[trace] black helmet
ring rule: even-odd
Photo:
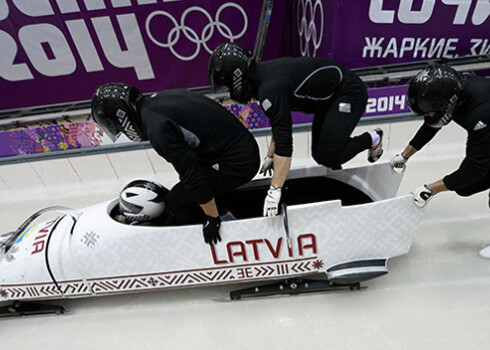
[[[133,221],[143,222],[157,219],[166,213],[166,209],[165,198],[169,192],[167,188],[155,182],[144,180],[134,180],[124,187],[120,194],[119,201],[119,211],[129,219]]]
[[[136,103],[142,96],[141,92],[135,87],[131,87],[121,83],[109,83],[99,87],[94,94],[91,101],[92,115],[95,120],[111,139],[113,141],[117,140],[122,131],[131,141],[141,141],[147,139],[146,135],[139,123],[136,108]]]
[[[253,72],[255,68],[255,59],[250,51],[240,44],[230,42],[222,44],[216,48],[210,58],[209,65],[209,74],[212,91],[224,86],[228,87],[230,94],[230,98],[241,103],[245,103],[249,101],[251,97],[251,80]]]
[[[448,123],[452,117],[454,108],[462,96],[464,81],[463,77],[455,69],[443,64],[434,64],[421,71],[410,81],[408,91],[408,105],[413,112],[420,115],[426,114],[430,112],[435,112],[441,118],[445,118]]]

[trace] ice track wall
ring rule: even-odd
[[[170,187],[178,181],[177,174],[169,164],[151,149],[77,156],[55,159],[0,165],[0,203],[24,201],[28,198],[32,200],[53,200],[75,196],[99,195],[112,197],[117,195],[121,188],[127,181],[138,178],[147,178],[159,181],[166,186]],[[446,159],[454,159],[446,166],[448,172],[456,168],[464,156],[465,132],[456,125],[451,124],[442,130],[430,144],[423,151],[416,155],[417,160],[436,158],[440,161]],[[384,144],[385,152],[381,161],[387,161],[394,155],[402,150],[421,124],[421,120],[406,122],[379,124],[385,132]],[[310,154],[310,132],[296,132],[294,136],[294,145],[293,166],[315,164]],[[367,164],[366,154],[364,151],[344,166],[349,167]],[[257,138],[263,157],[265,154],[269,137],[262,136]],[[376,125],[366,125],[355,128],[354,135],[370,130]]]

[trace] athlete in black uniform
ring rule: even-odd
[[[350,138],[351,134],[363,114],[367,100],[366,86],[358,77],[343,66],[333,61],[322,58],[283,58],[257,64],[249,50],[236,43],[226,43],[219,46],[212,55],[209,64],[209,72],[212,87],[216,89],[223,85],[229,88],[231,98],[240,103],[245,103],[254,98],[259,100],[263,111],[269,117],[272,129],[272,141],[266,158],[260,172],[265,174],[274,168],[272,183],[264,204],[264,216],[273,216],[277,214],[283,184],[289,171],[293,149],[291,111],[300,111],[315,114],[312,129],[312,155],[316,162],[329,167],[338,168],[363,150],[369,149],[369,160],[374,163],[382,154],[382,133],[381,129]]]
[[[436,64],[430,66],[422,71],[410,81],[408,93],[408,102],[410,107],[416,114],[424,115],[424,122],[402,153],[395,156],[391,161],[392,166],[396,168],[403,168],[408,159],[430,141],[441,129],[445,125],[453,120],[468,132],[466,147],[466,156],[457,170],[434,183],[420,187],[413,191],[415,203],[422,208],[436,194],[443,191],[454,191],[461,196],[469,196],[490,188],[490,127],[490,80],[478,76],[462,75],[447,65]]]
[[[177,224],[192,224],[203,222],[204,242],[212,244],[221,239],[219,233],[220,219],[215,197],[225,193],[250,181],[257,173],[260,163],[259,149],[255,139],[231,113],[219,104],[201,95],[185,90],[166,90],[144,98],[137,88],[118,83],[102,85],[95,93],[92,100],[92,114],[95,120],[114,141],[122,132],[133,141],[149,140],[155,151],[173,165],[181,181],[172,188],[166,198]]]
[[[427,144],[439,131],[443,126],[453,120],[468,132],[466,144],[466,155],[458,169],[436,182],[416,188],[412,192],[416,204],[420,207],[424,207],[435,194],[445,191],[454,191],[461,196],[469,196],[490,189],[490,80],[482,77],[469,75],[462,75],[447,65],[435,64],[423,70],[410,81],[408,93],[408,102],[410,107],[416,114],[424,115],[424,122],[402,153],[392,158],[391,163],[394,168],[404,168],[408,159]],[[490,246],[480,251],[481,257],[490,258]],[[490,206],[490,190],[489,192],[489,208]]]
[[[420,207],[425,206],[433,196],[440,192],[447,191],[455,191],[458,195],[467,197],[490,188],[490,127],[490,80],[478,76],[462,75],[447,65],[436,64],[430,66],[419,73],[411,80],[408,91],[408,102],[410,107],[416,114],[424,115],[424,122],[402,153],[395,156],[391,161],[391,165],[395,168],[404,168],[407,160],[423,147],[437,134],[442,127],[453,120],[468,132],[468,137],[466,143],[466,156],[458,169],[440,180],[417,188],[412,191],[415,203]],[[490,246],[479,252],[484,257],[490,258]],[[490,205],[490,191],[489,193],[489,207]]]

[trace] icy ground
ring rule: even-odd
[[[468,198],[462,198],[450,193],[440,194],[430,203],[409,254],[389,261],[390,274],[367,282],[364,290],[257,299],[223,303],[212,300],[216,297],[224,297],[228,291],[237,288],[226,286],[61,301],[69,313],[61,316],[47,316],[0,320],[0,349],[7,349],[265,349],[433,349],[490,349],[490,261],[478,257],[478,251],[490,243],[490,212],[488,206],[488,192]],[[54,204],[80,208],[108,197],[88,195],[51,201],[26,201],[0,204],[0,220],[2,231],[11,230],[37,209]],[[399,193],[406,194],[409,190],[448,172],[459,164],[460,159],[452,159],[439,163],[426,159],[419,161],[412,161],[404,178]]]

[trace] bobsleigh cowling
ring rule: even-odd
[[[117,222],[111,215],[116,209],[117,200],[111,200],[78,210],[53,208],[61,214],[56,218],[33,225],[29,221],[18,231],[0,236],[3,247],[0,256],[0,301],[15,300],[33,300],[99,296],[103,295],[270,280],[281,280],[297,277],[322,274],[331,282],[346,284],[367,280],[387,273],[387,259],[409,253],[416,229],[423,217],[423,210],[415,206],[411,196],[395,197],[403,175],[394,172],[388,163],[349,169],[333,170],[319,166],[291,170],[283,192],[284,205],[282,215],[272,218],[261,217],[263,202],[270,180],[256,180],[238,189],[225,198],[237,220],[222,223],[221,232],[222,241],[213,246],[204,244],[201,225],[157,227],[128,225]]]

